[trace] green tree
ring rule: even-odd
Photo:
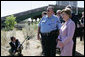
[[[13,30],[14,26],[17,22],[15,21],[16,17],[13,16],[15,15],[11,15],[11,16],[6,17],[5,23],[6,27],[5,25],[6,29],[7,30]]]

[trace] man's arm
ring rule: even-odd
[[[43,16],[38,25],[38,27],[37,38],[39,41],[40,39],[40,35],[39,37],[40,31],[41,27],[40,29],[41,26],[41,21],[42,21],[44,17]]]
[[[37,38],[39,41],[40,39],[40,35],[39,37],[40,31],[40,27],[38,26]]]
[[[18,39],[16,40],[18,45],[17,48],[18,51],[20,47],[21,47],[20,42],[20,41]]]
[[[61,25],[60,18],[59,20],[56,16],[56,26],[59,31],[61,27]]]
[[[11,41],[9,44],[11,47],[13,53],[15,53],[16,48],[15,47],[13,43]]]
[[[15,47],[13,43],[12,42],[9,43],[11,47],[12,48],[14,49]]]

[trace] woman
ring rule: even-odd
[[[60,32],[60,33],[57,40],[58,40],[57,48],[58,46],[61,50],[61,56],[72,56],[73,42],[72,38],[73,38],[74,33],[75,29],[75,23],[70,19],[71,17],[71,10],[68,8],[64,9],[62,11],[62,17],[65,22],[63,26],[61,27]]]

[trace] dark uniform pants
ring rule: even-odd
[[[41,34],[41,43],[43,48],[42,48],[45,56],[55,56],[56,54],[56,40],[58,35],[56,31],[55,32],[48,34],[50,35],[45,35]]]

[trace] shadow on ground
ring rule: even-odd
[[[84,56],[84,55],[76,51],[75,56]]]

